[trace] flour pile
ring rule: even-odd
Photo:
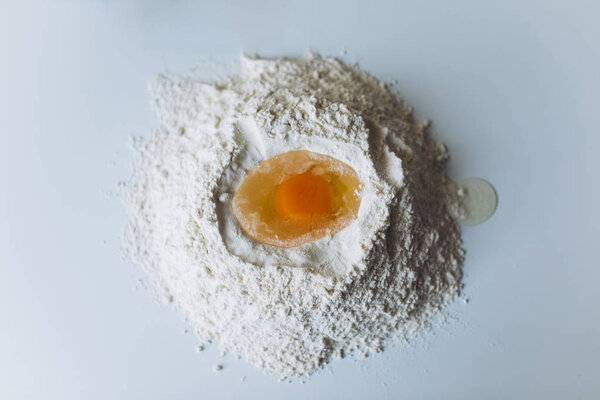
[[[457,214],[455,189],[445,173],[446,149],[428,136],[426,123],[414,123],[410,110],[386,86],[368,74],[334,59],[311,54],[302,59],[283,59],[242,58],[239,73],[216,82],[206,82],[201,73],[193,71],[184,74],[158,77],[151,86],[161,126],[149,139],[137,142],[138,156],[134,174],[125,191],[130,220],[126,232],[126,243],[136,262],[144,266],[161,293],[181,311],[203,345],[217,339],[222,351],[239,355],[269,373],[284,378],[310,374],[333,358],[353,354],[359,356],[380,351],[386,338],[403,339],[426,327],[439,309],[460,294],[463,254],[458,226],[452,216]],[[298,148],[332,156],[355,168],[365,188],[357,221],[334,236],[288,250],[255,243],[241,231],[231,211],[230,198],[245,174],[261,160]]]

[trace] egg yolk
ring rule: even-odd
[[[356,172],[348,165],[333,157],[304,150],[296,150],[281,154],[261,162],[250,170],[234,194],[232,202],[233,211],[240,226],[246,234],[263,244],[286,248],[299,246],[328,236],[332,236],[352,223],[357,217],[361,199],[361,183]]]
[[[316,217],[320,217],[331,212],[332,208],[332,189],[328,183],[321,177],[307,173],[304,173],[294,176],[286,180],[276,187],[274,195],[274,202],[275,208],[280,216],[293,220],[303,222],[309,221]]]

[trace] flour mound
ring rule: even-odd
[[[285,378],[310,374],[335,357],[343,357],[351,353],[359,356],[380,351],[386,338],[402,339],[427,327],[435,314],[460,293],[463,255],[459,230],[452,216],[457,212],[454,189],[445,172],[446,148],[429,137],[426,124],[414,122],[409,108],[374,77],[338,60],[311,54],[303,58],[285,59],[242,58],[238,73],[210,83],[197,71],[155,78],[151,87],[161,126],[150,138],[137,142],[137,162],[125,196],[130,217],[126,232],[126,244],[135,261],[145,267],[160,293],[179,309],[203,344],[217,339],[221,350],[242,356],[267,372]],[[259,244],[243,234],[231,213],[231,196],[249,169],[263,159],[294,149],[304,149],[333,156],[355,168],[365,188],[357,221],[337,234],[296,248],[281,249]]]

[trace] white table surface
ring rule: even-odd
[[[0,399],[381,399],[600,399],[600,211],[600,20],[599,1],[245,1],[198,2],[188,1],[55,0],[51,1],[1,1],[0,11]],[[467,250],[465,292],[471,302],[450,307],[458,320],[441,328],[427,342],[406,349],[392,345],[382,354],[358,363],[348,360],[332,362],[332,373],[319,373],[306,383],[280,383],[241,360],[227,357],[221,372],[211,370],[220,359],[215,345],[200,354],[194,350],[196,342],[175,311],[153,301],[147,289],[135,289],[143,273],[121,257],[119,236],[125,217],[120,203],[109,195],[117,181],[127,179],[131,157],[127,142],[130,135],[147,135],[156,124],[145,86],[154,73],[179,71],[205,59],[232,61],[243,51],[271,56],[303,54],[309,47],[333,56],[343,53],[380,78],[394,79],[419,118],[433,119],[435,132],[451,149],[451,177],[483,176],[495,184],[501,200],[495,216],[483,225],[463,230]]]

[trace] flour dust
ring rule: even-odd
[[[447,149],[430,138],[426,123],[414,122],[410,108],[384,84],[363,71],[335,59],[310,54],[303,58],[242,58],[238,73],[210,82],[197,70],[155,78],[150,87],[161,125],[149,138],[137,142],[137,155],[133,176],[126,185],[125,200],[129,215],[125,238],[130,255],[147,271],[161,295],[176,305],[197,336],[201,346],[217,340],[222,351],[239,355],[266,372],[284,378],[308,375],[322,367],[333,357],[362,356],[381,351],[387,339],[404,340],[428,327],[435,315],[461,292],[463,252],[457,223],[455,189],[446,174]],[[248,170],[263,159],[298,148],[335,157],[355,168],[365,188],[357,221],[334,236],[287,250],[254,242],[241,231],[232,214],[230,200],[235,189]]]

